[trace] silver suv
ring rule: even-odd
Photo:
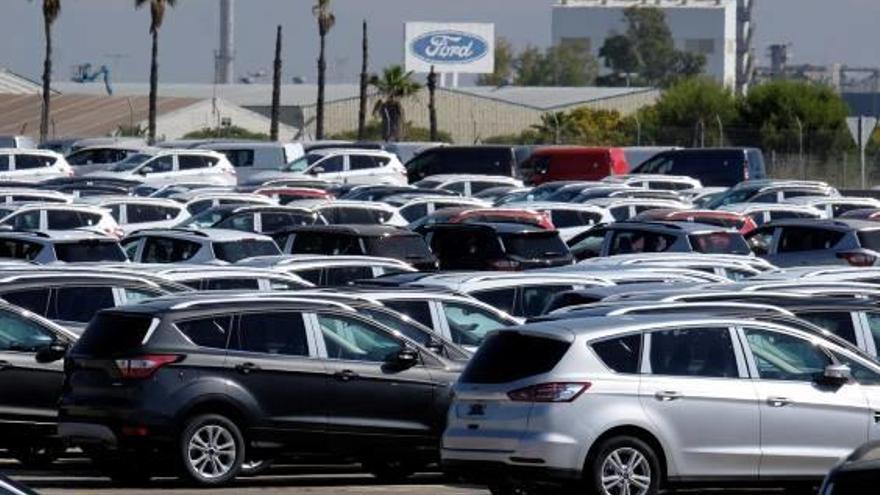
[[[822,337],[781,324],[739,318],[662,315],[653,317],[584,318],[532,324],[492,334],[479,349],[456,386],[441,450],[445,468],[467,478],[505,484],[493,487],[493,493],[511,493],[539,482],[551,482],[603,495],[656,495],[661,487],[689,482],[712,483],[734,479],[742,484],[770,480],[783,484],[807,480],[818,481],[841,459],[866,441],[879,438],[880,366],[834,336]]]

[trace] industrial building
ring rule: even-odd
[[[664,13],[677,49],[705,55],[707,61],[706,73],[725,85],[742,93],[747,89],[753,71],[752,52],[752,9],[754,0],[561,0],[553,7],[552,22],[552,36],[554,44],[578,41],[585,44],[597,58],[606,38],[625,32],[624,11],[631,7],[651,7],[661,9]]]

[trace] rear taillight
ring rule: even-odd
[[[176,355],[147,355],[126,359],[117,359],[115,362],[116,366],[120,373],[121,378],[135,380],[147,379],[151,377],[162,367],[182,360],[184,356]]]
[[[544,383],[512,391],[507,394],[512,401],[519,402],[558,403],[572,402],[591,387],[591,383],[587,382],[558,382],[556,383]]]
[[[546,212],[542,212],[539,217],[538,226],[546,230],[556,230],[552,220],[550,213]]]
[[[520,262],[513,260],[508,260],[497,260],[490,263],[491,267],[496,270],[505,271],[514,271],[520,269]]]
[[[869,253],[861,252],[844,252],[840,253],[837,253],[837,257],[846,261],[849,265],[857,267],[864,267],[873,266],[877,260],[877,256]]]

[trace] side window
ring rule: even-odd
[[[877,371],[841,353],[832,352],[836,360],[840,363],[848,366],[851,371],[851,375],[855,380],[858,383],[862,385],[875,386],[880,385],[880,372]]]
[[[491,182],[481,181],[476,181],[471,183],[471,194],[475,195],[487,189],[498,186],[501,184]]]
[[[141,168],[140,173],[144,174],[149,173],[164,173],[173,171],[173,155],[163,155],[152,160],[145,164],[145,166]]]
[[[34,352],[55,342],[55,337],[53,333],[47,329],[33,322],[13,313],[2,311],[0,314],[0,351],[10,352]]]
[[[479,345],[489,332],[506,327],[506,323],[494,314],[476,306],[460,303],[445,302],[443,305],[452,340],[459,345],[475,346]]]
[[[430,311],[429,303],[425,301],[405,300],[392,300],[388,301],[383,301],[383,305],[410,318],[415,321],[430,328],[433,328],[433,324]]]
[[[319,314],[318,321],[329,359],[375,362],[385,362],[398,353],[403,349],[403,344],[386,333],[364,322],[347,317],[324,314]]]
[[[782,333],[760,329],[746,328],[744,330],[749,347],[755,360],[760,378],[771,380],[798,381],[811,382],[816,376],[823,373],[825,368],[832,363],[831,358],[818,347],[809,341]]]
[[[586,211],[570,210],[553,210],[551,213],[554,226],[558,228],[562,228],[584,226],[589,226],[598,222],[599,218],[598,214]]]
[[[216,279],[209,279],[204,281],[202,290],[259,290],[259,283],[257,279],[235,278],[218,278]]]
[[[379,166],[373,156],[365,155],[350,155],[349,160],[350,170],[359,170],[375,168]]]
[[[262,227],[262,232],[275,232],[292,226],[301,225],[307,225],[310,223],[307,216],[303,215],[284,213],[264,213],[261,215]]]
[[[765,255],[770,254],[774,241],[777,230],[774,226],[767,228],[762,228],[754,231],[748,235],[748,243],[755,255]]]
[[[180,155],[178,158],[178,164],[179,170],[190,170],[202,168],[207,168],[213,166],[217,161],[215,158],[198,155]]]
[[[305,325],[302,314],[290,312],[281,312],[277,313],[245,314],[241,316],[237,331],[229,349],[265,354],[289,356],[309,356],[309,349]]]
[[[812,250],[825,250],[830,249],[836,245],[845,234],[842,232],[831,230],[817,228],[801,227],[783,227],[778,249],[778,253],[807,251]]]
[[[127,219],[128,223],[138,223],[164,221],[172,219],[177,216],[177,211],[172,208],[161,206],[131,203],[127,205]]]
[[[236,230],[248,232],[252,232],[255,230],[254,223],[254,213],[245,213],[228,217],[216,225],[217,228],[220,228]]]
[[[778,203],[778,191],[772,191],[760,194],[751,199],[750,202],[757,203]]]
[[[342,172],[344,169],[344,155],[336,155],[323,160],[316,164],[316,168],[324,169],[321,171],[315,171],[318,173],[331,173]]]
[[[319,285],[322,271],[321,269],[313,269],[311,270],[303,270],[295,272],[296,275],[311,283],[315,285]]]
[[[242,149],[240,150],[217,150],[225,155],[235,168],[241,168],[252,167],[254,164],[254,151]]]
[[[717,378],[735,378],[739,376],[733,343],[728,328],[688,328],[654,332],[651,335],[650,361],[652,373],[658,375]]]
[[[630,206],[619,206],[610,209],[610,212],[615,221],[622,221],[628,219],[630,216]]]
[[[40,230],[40,222],[41,210],[33,210],[14,215],[11,219],[12,226],[16,230]],[[7,220],[7,224],[11,221]]]
[[[115,303],[111,287],[104,287],[86,286],[84,287],[67,287],[56,289],[47,317],[51,319],[83,323],[90,321],[99,310],[115,307]]]
[[[856,343],[856,332],[851,312],[817,312],[815,313],[804,313],[798,314],[798,317],[810,322],[829,331],[846,340],[854,344]]]
[[[352,266],[350,267],[344,267],[330,268],[326,269],[324,285],[329,287],[346,285],[353,281],[363,279],[370,279],[374,278],[372,268],[367,266]]]
[[[868,322],[868,326],[871,336],[871,337],[875,344],[875,348],[880,352],[880,313],[876,312],[868,312],[867,315]]]
[[[143,289],[124,288],[123,290],[125,298],[127,304],[133,303],[159,296],[163,295],[161,292]]]
[[[112,204],[110,205],[104,205],[103,208],[109,211],[111,215],[116,222],[120,222],[122,205],[118,204]]]
[[[575,256],[580,260],[581,259],[592,258],[600,255],[606,234],[606,230],[600,229],[586,234],[569,248]]]
[[[171,263],[183,261],[190,259],[198,252],[200,245],[197,243],[176,239],[156,237],[151,237],[146,239],[145,245],[143,250],[142,261],[146,263]]]
[[[409,222],[412,222],[421,218],[422,218],[428,214],[427,208],[427,204],[423,203],[418,203],[420,204],[411,205],[400,210],[400,213],[403,218]]]
[[[0,258],[6,258],[30,260],[35,259],[42,249],[41,245],[39,244],[10,239],[0,240]]]
[[[542,315],[550,301],[556,294],[573,289],[573,285],[548,285],[546,286],[540,286],[522,287],[522,309],[521,313],[517,313],[518,316],[531,317]]]
[[[57,160],[51,157],[38,155],[17,154],[15,158],[15,169],[19,170],[36,169],[50,166]]]
[[[513,314],[515,304],[516,288],[503,288],[499,289],[486,290],[472,293],[470,295],[484,303],[496,308],[509,314]]]
[[[134,261],[140,242],[141,238],[135,238],[137,239],[128,240],[122,243],[122,246],[127,258],[131,261]]]
[[[650,232],[618,230],[614,232],[611,242],[610,255],[638,253],[654,253],[667,251],[675,241],[675,237],[670,235],[666,235]]]
[[[442,189],[458,193],[459,194],[464,195],[465,191],[465,187],[467,183],[463,181],[455,182],[446,185],[442,187]]]
[[[8,155],[0,155],[0,172],[5,172],[10,170],[10,156]]]
[[[100,219],[99,215],[84,214],[76,211],[54,210],[49,210],[47,213],[47,222],[49,230],[68,230],[80,228],[85,226],[92,225],[97,222],[91,223],[87,223],[88,220]]]
[[[606,366],[613,371],[619,373],[628,373],[632,374],[639,373],[642,344],[642,334],[636,334],[593,343],[592,348]]]
[[[180,332],[188,338],[195,345],[202,347],[217,349],[226,349],[232,325],[232,316],[219,316],[178,322],[177,321],[176,326]]]
[[[8,302],[45,317],[48,311],[50,289],[31,289],[12,292],[7,292],[2,294],[2,298]]]

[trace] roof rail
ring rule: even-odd
[[[281,297],[275,296],[261,297],[250,294],[244,294],[237,296],[233,296],[240,300],[249,298],[255,302],[295,302],[307,304],[313,304],[318,303],[331,305],[341,309],[354,311],[354,308],[339,302],[327,300],[316,301],[312,299],[298,298],[293,296],[289,297]],[[173,305],[170,309],[174,310],[187,309],[205,305],[226,304],[230,302],[229,295],[224,299],[211,299],[188,301]]]
[[[617,309],[609,312],[606,316],[618,316],[629,315],[634,313],[645,312],[654,310],[672,308],[676,309],[681,308],[701,308],[724,307],[770,311],[794,317],[794,313],[779,307],[766,304],[745,303],[724,301],[718,301],[714,302],[686,302],[683,304],[680,302],[672,302],[629,307]]]

